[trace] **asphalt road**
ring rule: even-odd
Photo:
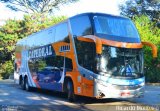
[[[10,80],[6,80],[4,81],[0,81],[0,110],[5,111],[32,111],[51,111],[49,110],[58,111],[62,111],[60,110],[67,111],[75,111],[79,110],[84,111],[124,111],[122,110],[131,111],[140,111],[138,110],[145,111],[149,111],[160,110],[160,86],[146,86],[145,96],[143,98],[125,99],[104,99],[100,100],[89,98],[83,97],[79,97],[78,101],[74,103],[71,103],[67,101],[66,95],[62,93],[50,92],[43,90],[35,90],[31,92],[28,92],[23,90],[17,85],[13,83],[14,82]],[[147,110],[146,107],[142,106],[149,106]],[[153,108],[154,106],[154,110],[149,107]],[[130,106],[134,105],[134,107]],[[126,109],[124,108],[128,108],[128,110]]]

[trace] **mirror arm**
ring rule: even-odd
[[[152,48],[152,54],[153,58],[157,58],[158,54],[156,53],[158,53],[158,49],[157,49],[156,45],[153,44],[149,42],[142,42],[142,44],[148,46]]]
[[[97,54],[101,54],[102,52],[102,42],[100,38],[94,36],[90,37],[85,37],[81,36],[76,38],[78,39],[78,40],[86,42],[95,42],[96,46],[96,52]]]

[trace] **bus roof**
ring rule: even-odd
[[[87,15],[91,17],[92,16],[99,15],[103,15],[101,16],[105,15],[106,16],[119,18],[128,19],[128,18],[120,16],[108,14],[106,13],[98,13],[90,12],[86,12],[88,13],[84,13],[78,14],[74,16],[70,17],[59,23],[55,24],[54,25],[47,28],[41,30],[30,35],[29,35],[26,37],[18,41],[17,44],[20,44],[27,39],[40,33],[43,33],[43,31],[49,30],[53,28],[55,26],[64,22],[65,22],[70,19],[79,17],[85,15]]]
[[[75,17],[77,17],[85,15],[91,16],[98,15],[102,15],[103,17],[103,15],[111,17],[121,18],[125,19],[129,19],[129,18],[121,16],[115,15],[104,13],[96,13],[92,12],[88,12],[86,13],[78,14],[67,19],[77,18]]]

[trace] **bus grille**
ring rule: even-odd
[[[139,85],[128,85],[130,86],[122,85],[113,85],[114,88],[120,90],[135,90],[139,88],[141,88],[141,86]]]

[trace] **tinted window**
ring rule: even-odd
[[[65,62],[65,67],[67,71],[71,71],[73,69],[72,60],[68,58],[65,58],[66,64]]]
[[[40,31],[35,34],[32,35],[28,37],[26,43],[27,41],[27,46],[28,48],[32,48],[41,46],[50,44],[54,42],[55,40],[54,41],[55,31],[55,27],[50,27],[50,28]]]
[[[73,35],[79,36],[86,35],[91,35],[92,34],[92,30],[90,20],[88,16],[79,16],[81,17],[76,17],[71,19],[71,26]]]
[[[136,28],[130,19],[119,17],[118,17],[105,15],[101,16],[98,15],[93,17],[93,21],[95,28],[95,35],[101,38],[122,42],[128,42],[135,43],[140,42],[140,38],[138,32]]]
[[[109,74],[114,76],[125,77],[139,77],[143,76],[143,51],[140,49],[132,49],[120,48],[105,46],[104,44],[103,48],[102,53],[103,54],[99,55],[97,65],[98,72],[104,72],[102,73]]]
[[[58,24],[60,25],[56,26],[56,33],[55,38],[55,42],[60,41],[70,42],[69,41],[69,37],[68,30],[67,23],[62,23],[64,24]]]
[[[31,73],[36,72],[47,70],[55,71],[56,70],[63,70],[64,62],[64,57],[62,56],[53,56],[49,57],[43,58],[30,59],[29,62],[29,68]],[[73,68],[72,64],[72,60],[68,58],[65,58],[66,63],[65,68],[66,66],[66,70],[72,70]]]
[[[61,67],[63,67],[63,57],[57,56],[53,56],[51,57],[41,58],[31,59],[29,62],[29,66],[31,74],[33,78],[34,79],[35,79],[40,83],[54,83],[60,81],[62,75],[62,71],[63,71]],[[50,89],[50,87],[45,86],[45,88]]]
[[[139,38],[138,32],[137,31],[135,27],[132,22],[128,19],[120,18],[113,17],[101,16],[94,16],[94,21],[97,34],[98,33],[113,35],[125,37],[138,38]]]
[[[78,41],[75,37],[75,41],[77,56],[79,65],[85,68],[94,72],[96,72],[96,47],[94,42],[88,42]]]

